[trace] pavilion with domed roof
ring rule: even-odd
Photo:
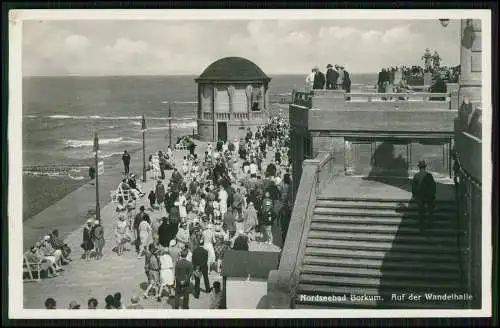
[[[199,77],[195,79],[198,87],[198,104],[197,117],[198,133],[200,140],[205,141],[233,140],[245,137],[249,128],[254,133],[259,126],[263,126],[267,122],[268,98],[269,83],[271,79],[254,63],[244,58],[238,57],[225,57],[214,62],[207,67]]]

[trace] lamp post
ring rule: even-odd
[[[146,123],[145,117],[146,116],[142,115],[142,120],[141,124],[142,130],[143,150],[143,181],[145,184],[146,180],[146,145],[145,141]]]
[[[96,176],[96,220],[100,220],[100,214],[99,193],[99,160],[98,156],[99,150],[99,141],[97,132],[95,132],[94,140],[94,144],[93,146],[95,154],[95,158]]]
[[[171,109],[171,105],[169,102],[169,145],[171,148],[172,144],[172,118]]]

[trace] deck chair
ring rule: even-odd
[[[28,273],[28,278],[22,280],[27,282],[40,281],[41,279],[41,272],[43,271],[42,266],[43,260],[39,262],[34,263],[30,263],[26,257],[27,256],[23,256],[23,276],[25,274],[24,273]],[[36,277],[35,279],[35,275],[36,273]]]

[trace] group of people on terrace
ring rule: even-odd
[[[59,237],[59,233],[57,229],[55,229],[42,237],[30,249],[24,253],[24,258],[27,263],[28,269],[31,269],[33,264],[38,264],[47,263],[48,277],[55,277],[59,275],[59,272],[64,271],[63,265],[67,265],[72,261],[71,256],[71,248]]]
[[[347,93],[349,93],[351,89],[351,81],[350,76],[348,72],[343,65],[334,65],[328,64],[326,67],[326,74],[320,71],[318,66],[313,67],[311,72],[306,78],[306,84],[310,89],[315,90],[322,90],[326,88],[326,90],[343,90]]]
[[[114,242],[105,240],[103,226],[91,214],[83,231],[84,259],[102,259],[102,249],[111,243],[118,256],[122,256],[127,248],[135,250],[138,259],[143,261],[148,284],[143,294],[144,298],[154,297],[159,303],[166,299],[175,308],[189,308],[190,293],[196,298],[200,297],[202,279],[205,292],[210,294],[210,308],[223,308],[220,281],[210,282],[211,272],[217,276],[221,273],[225,251],[230,249],[244,251],[255,249],[253,245],[277,244],[272,228],[276,226],[281,233],[280,239],[284,241],[291,214],[291,176],[289,163],[290,149],[288,134],[289,126],[282,117],[271,117],[267,125],[254,131],[248,130],[244,138],[217,142],[214,147],[209,143],[202,159],[189,148],[179,168],[172,162],[178,150],[157,154],[173,163],[170,178],[160,177],[148,195],[149,206],[134,206],[134,202],[119,201],[116,207],[116,218],[113,227]],[[109,295],[105,300],[106,308],[120,308],[115,296]],[[89,302],[89,308],[96,308],[98,303],[93,297]],[[131,300],[132,306],[138,306],[138,298],[134,296]],[[144,193],[138,185],[138,201]],[[55,306],[55,300],[51,299],[48,307]],[[121,185],[130,185],[127,178]]]

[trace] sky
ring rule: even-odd
[[[236,56],[244,57],[256,63],[266,74],[307,74],[315,64],[324,69],[327,64],[343,64],[350,73],[372,73],[391,65],[422,65],[421,58],[426,48],[437,50],[441,57],[443,65],[458,65],[460,55],[459,20],[451,20],[446,28],[442,27],[437,19],[416,20],[300,20],[287,20],[139,20],[70,20],[23,21],[22,70],[24,76],[64,76],[68,75],[87,76],[128,75],[198,75],[212,62],[223,57]]]

